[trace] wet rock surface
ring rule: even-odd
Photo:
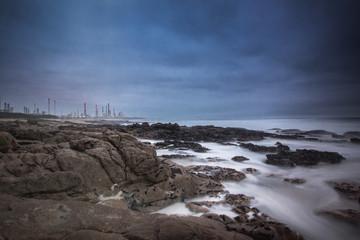
[[[184,198],[215,191],[221,191],[222,185],[209,179],[204,179],[190,173],[186,169],[171,162],[160,161],[152,147],[138,141],[132,136],[126,133],[103,126],[51,122],[47,121],[39,121],[35,123],[18,122],[0,125],[6,129],[0,129],[2,138],[6,140],[6,153],[0,154],[0,192],[14,196],[43,199],[97,201],[101,194],[112,194],[110,188],[113,184],[117,184],[123,190],[129,204],[132,208],[146,211],[146,209],[163,207],[173,202],[180,201]],[[156,196],[147,195],[151,188],[156,190]],[[25,144],[18,144],[17,141],[30,141]],[[16,137],[9,133],[14,133]]]
[[[172,154],[170,155],[163,155],[159,156],[167,159],[183,159],[196,157],[193,155],[188,155],[176,154]]]
[[[285,151],[289,151],[290,149],[289,147],[278,142],[274,145],[276,145],[276,147],[272,147],[256,145],[252,143],[240,143],[240,147],[242,147],[250,150],[250,151],[262,153],[267,153]]]
[[[358,210],[350,209],[338,209],[340,210],[324,211],[320,212],[320,214],[324,214],[335,217],[336,218],[340,220],[360,225],[360,212],[356,211]]]
[[[231,218],[225,215],[220,215],[212,213],[206,213],[202,215],[202,217],[214,220],[223,223],[229,231],[234,231],[245,235],[253,239],[259,240],[264,239],[303,239],[302,235],[299,234],[292,230],[284,224],[279,222],[272,218],[268,215],[260,212],[257,208],[250,207],[250,203],[255,198],[240,194],[227,194],[224,200],[217,202],[211,202],[212,205],[217,204],[227,204],[231,205],[233,210],[239,215],[234,218]]]
[[[141,124],[134,124],[129,126],[123,127],[123,129],[138,137],[149,139],[174,140],[181,141],[193,141],[197,142],[201,141],[210,142],[217,142],[222,143],[231,141],[236,140],[242,141],[261,140],[266,136],[270,136],[270,134],[261,131],[257,131],[249,130],[242,128],[226,128],[211,126],[196,126],[192,127],[180,126],[177,124],[165,124],[157,123],[151,125],[147,123]]]
[[[249,159],[243,156],[236,156],[231,159],[232,160],[238,162],[248,161]]]
[[[191,166],[187,167],[188,170],[193,173],[202,178],[209,179],[219,182],[222,181],[240,181],[246,178],[245,174],[234,169],[230,168],[224,168],[215,166],[211,166],[201,165],[199,166]]]
[[[357,200],[359,203],[360,205],[360,185],[355,183],[342,183],[332,182],[331,184],[333,185],[334,189],[340,192],[350,199]]]
[[[195,141],[209,141],[223,143],[235,140],[240,141],[258,140],[273,136],[263,132],[236,128],[221,128],[212,126],[187,128],[174,124],[137,124],[129,126],[123,126],[46,121],[39,119],[35,121],[19,121],[0,124],[0,170],[0,238],[9,239],[301,239],[300,235],[255,208],[249,206],[253,198],[240,194],[227,194],[222,201],[216,202],[209,201],[188,203],[187,207],[192,211],[205,214],[203,218],[193,217],[179,217],[156,214],[151,216],[146,213],[158,210],[173,203],[204,194],[213,195],[224,193],[221,181],[241,181],[246,177],[244,173],[228,168],[201,166],[182,167],[166,159],[157,157],[155,149],[151,145],[139,142],[132,134],[138,137],[166,140],[156,146],[160,148],[191,149],[200,153],[208,150]],[[234,219],[224,215],[219,215],[207,212],[215,204],[229,205],[239,215]],[[277,144],[276,151],[288,151],[284,146]],[[113,196],[119,194],[111,200],[99,200],[107,196]],[[222,158],[212,158],[207,161],[220,161]],[[243,161],[245,157],[237,156],[237,161]],[[248,168],[249,172],[256,173],[256,169]],[[110,189],[116,185],[116,192]]]
[[[243,170],[245,173],[250,174],[259,174],[260,172],[260,171],[254,168],[247,168]]]
[[[154,144],[155,148],[160,149],[169,149],[186,150],[190,149],[194,151],[194,152],[198,152],[202,153],[208,151],[209,149],[202,146],[201,144],[193,142],[185,141],[165,140],[167,141],[161,142],[159,142]]]
[[[53,200],[23,199],[6,195],[0,195],[0,235],[4,239],[108,239],[174,239],[250,239],[246,235],[233,231],[229,231],[225,224],[211,219],[195,217],[181,217],[161,215],[147,215],[132,211],[126,208],[117,208],[84,202],[76,201],[57,201]]]
[[[281,151],[276,154],[270,154],[266,155],[267,159],[265,162],[268,164],[277,165],[281,166],[294,167],[298,165],[301,166],[309,166],[316,165],[321,162],[334,164],[340,162],[345,159],[343,156],[338,153],[334,152],[325,152],[314,150],[298,149],[295,151]]]
[[[306,182],[306,180],[302,178],[284,178],[283,181],[288,182],[294,184],[302,184]]]

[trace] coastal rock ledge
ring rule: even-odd
[[[216,175],[209,177],[200,176],[168,160],[158,158],[154,149],[146,144],[139,142],[136,138],[120,129],[99,125],[39,120],[28,122],[20,120],[0,123],[0,141],[1,145],[0,164],[0,239],[176,239],[264,239],[259,235],[252,235],[237,231],[235,225],[231,228],[225,223],[212,219],[201,217],[178,217],[159,214],[146,214],[185,199],[204,194],[216,194],[223,191],[223,186],[219,181],[223,180]],[[232,176],[237,180],[241,180],[246,176],[239,172],[232,172]],[[284,235],[277,239],[298,239]],[[230,169],[220,169],[224,171],[233,171]]]

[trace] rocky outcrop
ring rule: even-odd
[[[42,197],[39,195],[45,195],[50,199],[52,194],[56,200],[61,196],[64,198],[83,196],[94,193],[99,194],[107,191],[113,183],[123,185],[142,180],[153,182],[161,181],[167,178],[161,171],[154,149],[140,143],[134,138],[126,134],[111,136],[102,135],[100,138],[86,137],[79,135],[73,134],[72,139],[69,144],[63,143],[53,145],[37,144],[34,148],[32,144],[20,147],[17,152],[8,153],[0,156],[0,187],[2,192],[17,196],[23,196]],[[117,136],[119,138],[119,142],[112,144]],[[157,174],[156,181],[154,175]]]
[[[335,217],[336,218],[340,220],[356,224],[360,225],[360,212],[357,211],[353,209],[341,209],[337,210],[329,211],[324,211],[320,212],[320,214],[324,214]]]
[[[249,207],[251,196],[227,194],[221,204],[230,204],[239,216],[233,219],[225,215],[210,214],[203,218],[167,216],[158,214],[150,215],[144,213],[162,208],[172,203],[203,194],[216,195],[223,192],[222,180],[240,181],[245,178],[245,174],[229,168],[198,166],[186,168],[165,159],[158,158],[155,151],[150,145],[139,142],[122,127],[37,120],[35,121],[18,121],[10,123],[0,123],[0,135],[3,140],[0,157],[0,239],[260,239],[264,237],[276,236],[280,239],[288,239],[295,233],[276,221],[274,227],[264,220],[257,209]],[[177,125],[159,125],[152,126],[144,124],[140,128],[153,128],[153,133],[164,134],[175,133],[176,137],[189,138],[185,141],[195,141],[195,139],[212,139],[218,142],[235,138],[242,139],[261,138],[263,133],[241,129],[206,127],[196,127],[189,131]],[[212,202],[192,203],[186,204],[192,211],[206,213],[211,206]],[[192,143],[186,147],[200,149],[199,145]],[[267,231],[267,227],[272,227],[270,236]],[[244,232],[243,228],[250,230]],[[117,191],[112,191],[115,186]]]
[[[242,194],[226,194],[223,200],[217,201],[188,202],[186,205],[190,210],[197,213],[201,212],[204,213],[202,217],[217,221],[225,225],[227,230],[231,232],[234,231],[245,235],[253,239],[259,239],[257,240],[266,239],[303,239],[302,235],[299,234],[289,228],[284,224],[277,221],[266,214],[260,212],[256,207],[250,207],[250,203],[255,198]],[[211,207],[216,205],[230,205],[233,211],[239,215],[233,218],[223,214],[218,215],[214,213],[209,212]]]
[[[198,166],[191,166],[187,167],[188,170],[193,173],[202,178],[209,179],[219,182],[222,181],[240,181],[246,178],[245,174],[234,169],[229,168],[225,168],[214,166],[210,166],[200,165]]]
[[[128,239],[157,239],[162,240],[175,239],[179,240],[186,239],[204,239],[225,240],[229,239],[240,240],[251,240],[251,238],[241,233],[234,231],[229,231],[225,224],[221,222],[206,218],[191,217],[163,216],[153,216],[155,217],[139,219],[140,220],[136,224],[129,227],[121,234]]]
[[[193,142],[185,141],[167,140],[163,142],[158,142],[153,145],[158,149],[165,149],[163,148],[169,149],[186,150],[190,149],[194,151],[194,152],[198,152],[202,153],[208,151],[209,149],[202,146],[201,144]]]
[[[260,173],[259,170],[258,170],[254,168],[247,168],[243,170],[245,173],[250,174],[259,174]]]
[[[357,200],[360,204],[360,186],[359,184],[351,183],[342,183],[332,182],[331,184],[333,185],[334,189],[335,189],[343,194],[348,198],[350,199]]]
[[[272,218],[268,215],[260,212],[257,208],[250,207],[250,203],[253,198],[242,194],[227,194],[224,200],[217,202],[206,203],[211,205],[218,204],[227,204],[231,205],[233,210],[239,215],[234,218],[231,218],[225,215],[219,215],[212,213],[206,213],[201,216],[211,219],[219,222],[225,224],[226,228],[230,231],[234,231],[245,235],[253,239],[259,240],[264,239],[293,239],[295,240],[304,238],[299,234],[289,228],[284,224],[279,222]],[[202,205],[207,205],[203,201]]]
[[[236,156],[231,159],[232,160],[237,162],[241,162],[249,160],[249,159],[243,156]]]
[[[13,149],[17,149],[19,146],[17,142],[13,136],[7,132],[0,132],[0,153],[7,153],[8,151]]]
[[[301,184],[306,182],[306,180],[302,178],[284,178],[283,181],[288,182],[294,184]]]
[[[106,240],[115,239],[184,239],[242,239],[246,240],[250,238],[243,234],[228,230],[225,224],[211,219],[194,217],[181,217],[161,215],[145,215],[131,211],[126,208],[116,208],[102,205],[76,201],[61,201],[29,199],[22,199],[5,195],[0,195],[0,236],[4,239],[15,239],[19,240],[24,239],[102,239]]]
[[[298,165],[301,166],[309,166],[316,165],[321,162],[334,164],[343,161],[344,157],[338,153],[334,152],[325,152],[314,150],[298,149],[295,151],[282,151],[276,154],[270,154],[266,155],[267,159],[265,162],[268,164],[283,166],[294,167]]]
[[[129,205],[133,209],[148,211],[163,207],[173,202],[180,201],[185,198],[207,193],[221,191],[222,185],[209,179],[201,178],[189,172],[184,168],[168,161],[160,161],[156,155],[156,151],[150,146],[137,141],[134,137],[126,133],[102,126],[90,125],[88,126],[37,121],[36,123],[19,122],[0,135],[6,140],[6,154],[0,154],[0,191],[9,195],[41,199],[98,201],[100,195],[109,195],[113,194],[110,189],[115,183],[123,192]],[[13,133],[17,136],[16,140],[9,132]],[[16,142],[26,141],[23,145]]]
[[[169,155],[163,155],[159,156],[167,159],[183,159],[195,157],[194,155],[190,155],[176,154],[173,154]]]
[[[242,128],[226,128],[211,126],[196,126],[192,127],[180,126],[177,124],[164,124],[158,123],[150,125],[147,122],[142,124],[135,124],[128,126],[124,127],[123,129],[136,136],[147,139],[175,140],[180,141],[201,142],[199,141],[210,142],[215,142],[222,143],[231,141],[236,140],[243,141],[260,140],[264,138],[264,136],[269,136],[270,134],[261,131],[257,131],[249,130]]]
[[[276,145],[276,147],[272,147],[257,145],[250,143],[240,143],[240,146],[254,152],[265,153],[269,152],[269,153],[273,152],[288,151],[291,149],[288,146],[284,145],[279,142],[277,142]]]
[[[129,206],[134,210],[140,210],[147,212],[158,210],[174,202],[182,201],[186,198],[192,197],[197,195],[218,193],[222,191],[223,186],[219,183],[210,178],[203,178],[190,172],[185,168],[172,162],[167,160],[163,160],[161,165],[170,170],[170,176],[167,180],[152,185],[141,183],[129,185],[123,189],[124,193],[127,194],[126,199]]]

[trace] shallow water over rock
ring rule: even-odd
[[[265,163],[267,153],[257,153],[241,147],[235,142],[231,144],[224,144],[200,142],[201,146],[211,149],[203,154],[189,150],[175,150],[161,149],[157,150],[158,156],[175,154],[190,155],[194,157],[179,158],[171,160],[182,166],[200,165],[219,166],[225,168],[231,168],[246,173],[246,179],[239,182],[222,182],[228,192],[234,194],[243,194],[255,197],[250,206],[256,207],[260,210],[304,235],[305,239],[357,239],[359,232],[359,225],[349,223],[322,213],[326,211],[335,211],[341,209],[353,209],[359,211],[360,207],[358,202],[350,199],[335,190],[329,182],[351,182],[360,183],[360,148],[356,144],[349,142],[341,142],[334,139],[330,141],[317,141],[289,140],[269,138],[259,141],[248,142],[264,146],[275,146],[276,141],[288,146],[292,152],[298,149],[311,149],[321,151],[337,152],[346,158],[343,162],[334,164],[324,163],[307,167],[297,166],[293,168],[269,165]],[[159,212],[170,214],[201,215],[190,211],[185,206],[186,202],[203,201],[205,197],[192,199],[185,199],[185,203],[177,203]],[[224,205],[208,209],[211,213],[226,214],[232,217],[236,215],[229,206]],[[250,160],[239,163],[231,159],[235,156],[244,156]],[[300,184],[293,184],[283,179],[297,179],[305,180]],[[246,171],[247,168],[257,169],[256,174],[252,174]],[[215,158],[220,158],[224,161],[208,161]],[[215,201],[212,196],[207,200]]]

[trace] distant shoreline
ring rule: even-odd
[[[54,115],[44,115],[30,114],[18,113],[0,112],[0,118],[5,119],[3,118],[16,119],[22,119],[20,118],[29,119],[56,119],[60,118]]]

